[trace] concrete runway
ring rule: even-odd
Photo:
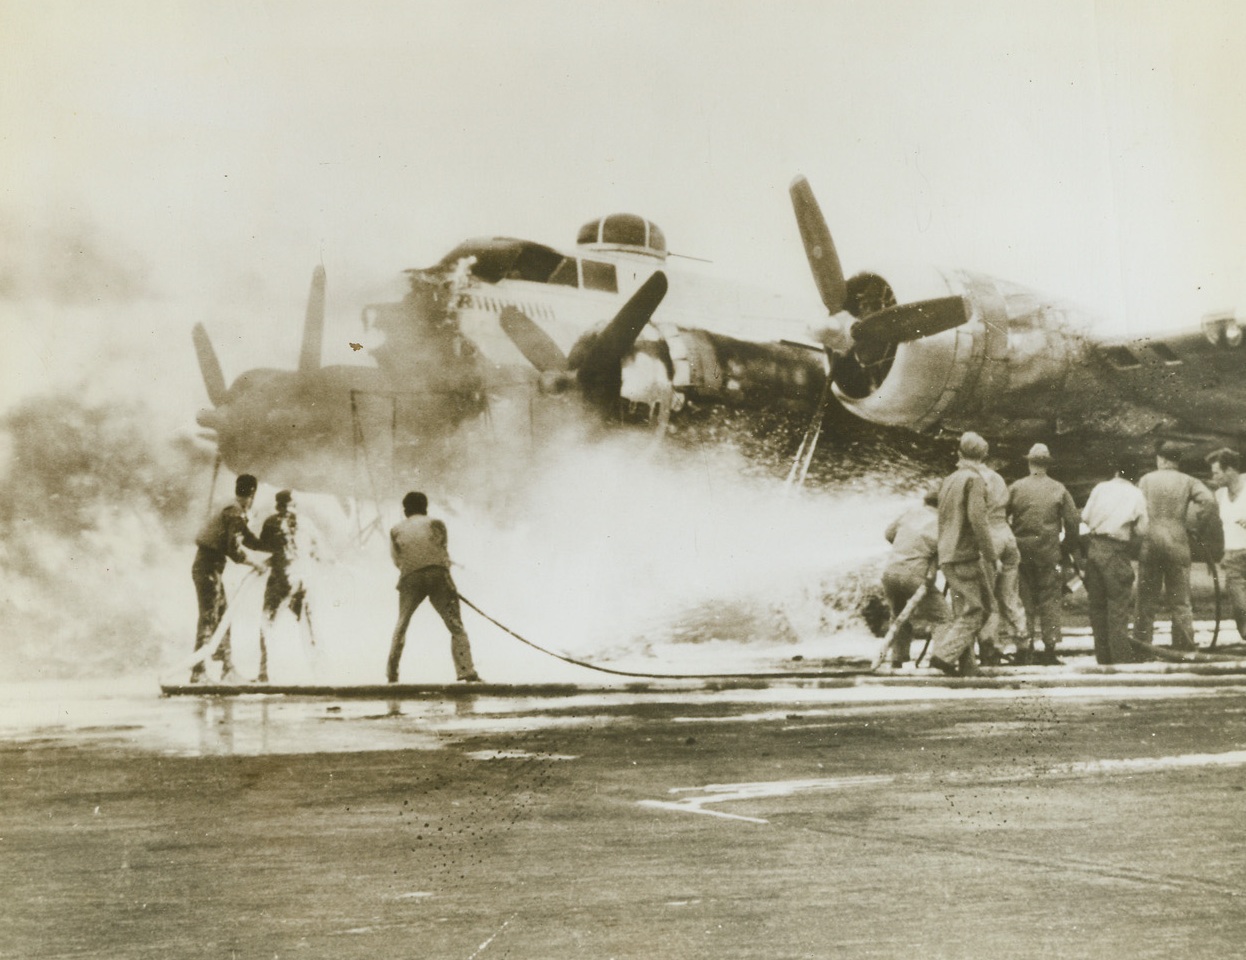
[[[1246,932],[1245,700],[1240,677],[1201,677],[1201,687],[1168,674],[1147,685],[1017,688],[893,683],[869,685],[773,684],[752,688],[631,692],[625,687],[576,695],[403,700],[153,697],[148,686],[31,692],[0,710],[0,957],[433,957],[437,958],[1218,957],[1239,955]]]

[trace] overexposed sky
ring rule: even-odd
[[[606,211],[633,210],[661,224],[673,250],[713,260],[715,270],[816,301],[786,194],[792,175],[805,173],[817,192],[847,271],[923,262],[990,272],[1083,303],[1115,334],[1194,324],[1210,309],[1246,309],[1246,109],[1241,108],[1246,7],[1235,0],[1137,0],[793,2],[364,2],[0,2],[0,329],[6,334],[4,402],[95,366],[117,370],[100,389],[174,391],[190,377],[188,408],[203,404],[188,331],[200,319],[213,329],[229,377],[259,361],[293,366],[309,271],[322,259],[329,273],[330,323],[347,329],[366,300],[392,296],[400,269],[429,264],[466,236],[506,233],[570,247],[579,224]]]

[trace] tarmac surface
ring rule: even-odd
[[[538,689],[425,689],[405,698],[274,695],[158,697],[150,681],[0,691],[0,957],[648,958],[895,957],[1236,957],[1246,936],[1246,689],[1243,669],[1193,673],[1166,663],[1099,675],[1080,656],[1039,683],[1013,672],[969,683],[916,675],[886,678]]]

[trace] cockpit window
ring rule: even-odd
[[[548,282],[552,284],[565,285],[578,288],[578,277],[577,262],[576,258],[566,257],[558,266],[550,276]]]
[[[519,279],[541,283],[548,282],[552,274],[562,262],[564,258],[554,250],[537,245],[526,245],[520,251],[513,265],[506,275],[511,279]]]
[[[582,263],[583,273],[583,285],[587,289],[616,293],[618,289],[615,264],[606,263],[584,259]]]
[[[535,243],[505,238],[492,238],[465,242],[457,247],[440,262],[443,267],[451,267],[464,257],[475,257],[471,271],[472,275],[487,283],[496,283],[503,279],[518,279],[546,284],[565,258],[554,249]]]
[[[648,247],[656,253],[666,254],[667,250],[665,238],[663,233],[657,225],[649,222],[649,232]]]
[[[602,242],[608,244],[630,245],[641,247],[646,246],[646,222],[640,217],[629,214],[616,214],[605,218],[602,227]]]
[[[1154,342],[1149,344],[1150,350],[1164,363],[1168,365],[1174,365],[1182,363],[1181,359],[1176,353],[1168,344],[1161,342]]]
[[[1103,349],[1103,355],[1112,366],[1119,370],[1135,369],[1141,366],[1141,361],[1125,346],[1112,346]]]
[[[577,244],[583,245],[588,244],[593,244],[598,242],[598,232],[600,221],[594,220],[582,226],[577,236]]]

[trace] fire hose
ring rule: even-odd
[[[486,620],[526,646],[563,662],[598,672],[619,676],[646,679],[669,679],[673,680],[694,679],[744,680],[759,679],[821,679],[856,676],[863,672],[858,669],[807,671],[785,671],[726,673],[705,673],[683,674],[627,671],[602,666],[561,654],[536,644],[488,614],[461,593],[457,595],[463,603]]]

